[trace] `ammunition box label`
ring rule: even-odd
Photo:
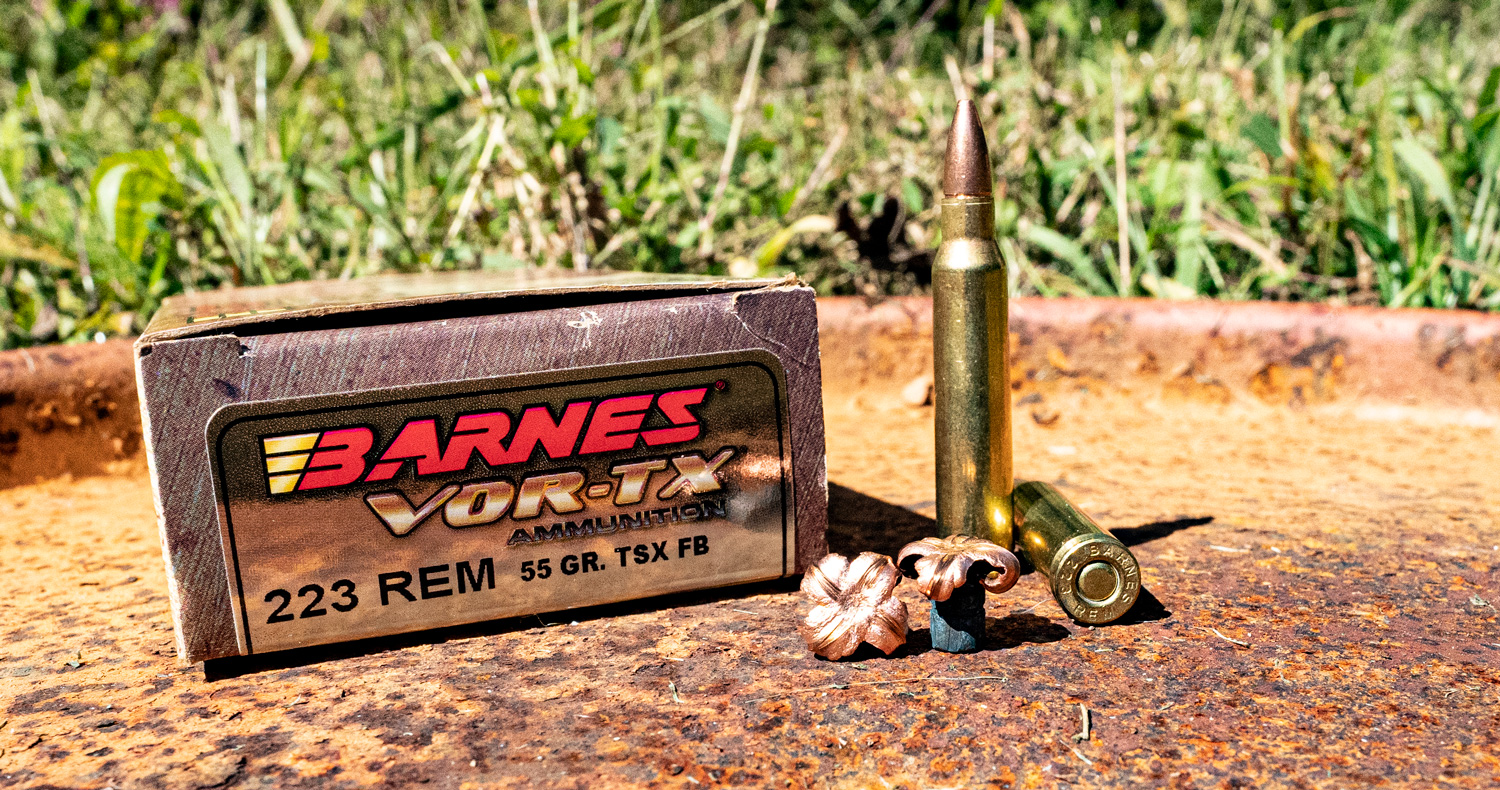
[[[784,370],[771,353],[748,351],[501,378],[225,406],[210,421],[207,437],[240,649],[247,654],[601,604],[657,594],[779,578],[793,566],[792,465]]]

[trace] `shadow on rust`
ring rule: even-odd
[[[293,668],[303,667],[460,640],[508,635],[570,623],[594,623],[621,616],[732,601],[756,596],[795,593],[799,579],[789,579],[674,594],[612,604],[456,626],[255,655],[212,659],[202,663],[204,678],[211,683]],[[930,517],[837,484],[830,484],[830,517],[828,537],[831,552],[851,555],[860,551],[895,553],[904,544],[934,534],[934,521]],[[1069,631],[1030,614],[988,619],[983,650],[1006,650],[1025,644],[1039,644],[1066,638]],[[1121,541],[1133,546],[1167,536],[1178,530],[1212,523],[1212,516],[1116,529]],[[862,650],[851,661],[917,656],[932,649],[927,628],[912,629],[907,644],[890,655]],[[1147,589],[1132,612],[1115,625],[1137,624],[1171,616]],[[1023,561],[1023,572],[1034,572]]]
[[[616,603],[513,618],[509,618],[267,653],[212,659],[202,662],[205,679],[213,682],[266,672],[378,654],[423,645],[435,645],[453,641],[504,635],[567,624],[591,623],[628,615],[729,601],[757,595],[780,594],[796,592],[801,577],[671,594]]]

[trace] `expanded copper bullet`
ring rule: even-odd
[[[1048,579],[1054,596],[1065,612],[1078,622],[1095,625],[1113,622],[1127,613],[1141,595],[1141,575],[1137,560],[1123,544],[1070,502],[1052,486],[1042,482],[1024,481],[1015,487],[1013,499],[1018,549]]]
[[[853,654],[862,643],[869,643],[888,655],[906,642],[908,616],[906,604],[893,594],[902,576],[889,557],[865,551],[851,561],[841,555],[829,554],[811,568],[803,578],[801,589],[813,605],[798,631],[815,654],[831,660],[838,660]]]
[[[995,242],[991,168],[984,134],[972,100],[959,102],[948,140],[940,214],[942,238],[933,266],[934,334],[934,381],[937,521],[942,534],[981,537],[1007,550],[1013,545],[1011,500],[1012,460],[1008,366],[1006,269]]]
[[[939,651],[954,653],[974,652],[981,649],[985,633],[985,592],[1002,593],[1014,586],[1020,575],[1020,565],[1013,553],[987,540],[966,536],[951,536],[947,538],[926,538],[906,545],[898,555],[896,563],[902,574],[917,580],[919,591],[930,600],[930,633],[932,646]]]

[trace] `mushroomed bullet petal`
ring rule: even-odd
[[[1010,589],[1019,578],[1019,563],[1011,552],[983,539],[966,536],[953,536],[946,538],[926,538],[905,546],[898,555],[897,564],[904,575],[917,580],[919,591],[933,601],[947,601],[955,590],[967,582],[971,571],[976,563],[984,564],[979,568],[986,576],[979,580],[987,591],[999,593]]]
[[[1014,554],[1008,550],[1000,549],[997,557],[989,562],[996,570],[982,579],[981,583],[988,592],[995,594],[1004,593],[1013,587],[1019,579],[1020,573],[1020,568],[1018,560]]]
[[[819,656],[835,660],[853,654],[860,644],[866,642],[889,654],[906,642],[907,612],[905,604],[892,596],[901,576],[888,556],[865,552],[851,561],[839,555],[828,555],[804,575],[801,589],[814,604],[799,630],[811,650]]]

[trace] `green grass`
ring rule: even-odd
[[[316,0],[32,3],[0,7],[0,347],[138,332],[162,297],[187,290],[425,270],[543,266],[741,274],[795,271],[825,293],[920,293],[938,240],[935,203],[946,127],[959,91],[981,103],[998,182],[997,228],[1017,293],[1340,301],[1395,306],[1500,308],[1500,46],[1500,1],[1326,4],[1274,0],[988,3],[971,0],[822,0],[767,9],[765,0],[528,2]]]

